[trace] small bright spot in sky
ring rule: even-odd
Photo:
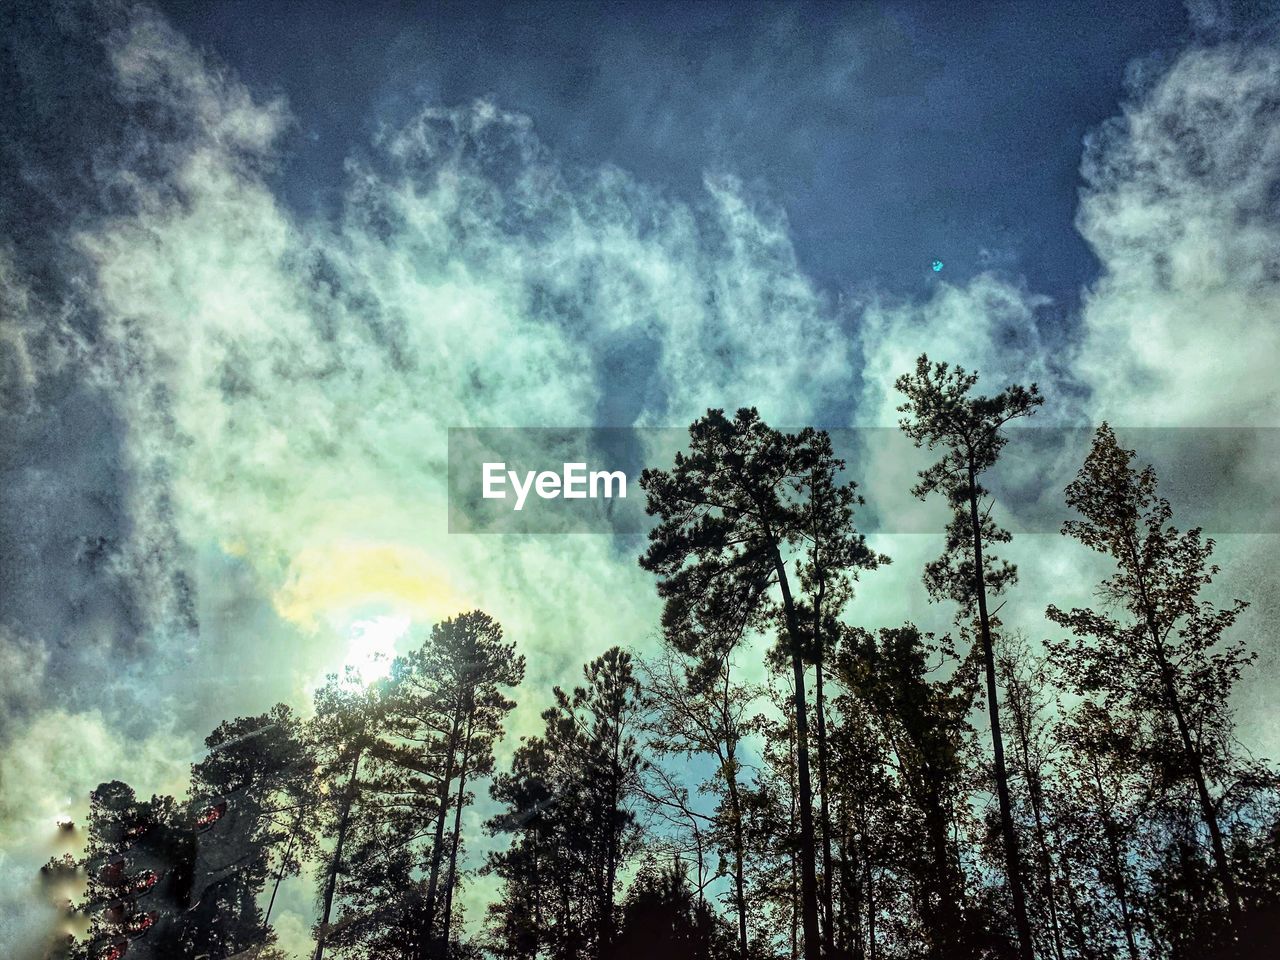
[[[931,265],[932,269],[935,273],[940,272],[943,268],[944,264],[942,260],[934,259]]]
[[[357,670],[365,684],[389,676],[392,661],[395,656],[395,644],[409,629],[411,619],[407,616],[384,615],[354,622],[351,627],[345,665]]]

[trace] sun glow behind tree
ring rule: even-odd
[[[395,645],[410,629],[410,617],[402,615],[387,614],[353,622],[350,628],[348,644],[343,665],[357,672],[362,682],[370,683],[388,676],[396,654]]]

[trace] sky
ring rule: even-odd
[[[116,776],[144,791],[181,791],[187,765],[217,721],[286,701],[303,709],[322,675],[380,649],[404,649],[436,619],[478,606],[497,616],[530,662],[512,730],[531,733],[553,683],[572,683],[582,663],[616,642],[651,649],[659,606],[635,539],[594,536],[477,537],[446,532],[447,429],[462,426],[683,426],[707,408],[753,405],[778,425],[892,426],[892,382],[923,351],[980,370],[985,386],[1036,380],[1048,397],[1044,422],[1129,427],[1280,428],[1280,403],[1273,383],[1280,314],[1280,73],[1275,7],[1264,3],[1114,4],[527,5],[6,3],[0,9],[0,633],[0,940],[30,946],[50,923],[30,876],[58,845],[53,819],[83,813],[90,788]],[[1253,601],[1238,629],[1262,655],[1236,696],[1242,740],[1264,756],[1280,749],[1280,727],[1268,705],[1280,667],[1275,635],[1276,504],[1257,502],[1255,535],[1220,535],[1221,593]],[[1032,638],[1045,636],[1044,603],[1085,603],[1103,568],[1047,533],[1014,540],[1022,580],[1005,614]],[[895,562],[864,581],[850,615],[864,624],[945,626],[950,612],[927,604],[918,574],[941,537],[883,534],[876,542]],[[912,465],[872,441],[849,466],[869,502],[887,502],[911,484]],[[1275,473],[1274,449],[1241,433],[1219,496],[1254,501]],[[285,942],[304,944],[313,900],[301,882],[286,892],[278,923]],[[1034,485],[1037,464],[1011,465]]]

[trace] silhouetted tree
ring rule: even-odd
[[[1032,414],[1043,401],[1036,386],[1011,385],[995,396],[970,395],[979,377],[945,363],[931,363],[926,355],[920,355],[914,373],[900,377],[895,386],[905,397],[901,427],[917,446],[943,450],[940,460],[921,472],[913,493],[922,499],[932,492],[942,492],[952,510],[944,555],[926,566],[925,583],[932,598],[957,601],[963,617],[976,617],[984,664],[995,776],[1006,867],[1020,956],[1032,960],[1034,949],[1021,876],[1019,843],[1013,820],[1000,719],[989,596],[1000,593],[1016,579],[1016,568],[990,554],[990,544],[1008,542],[1011,536],[995,524],[979,504],[987,492],[979,483],[980,476],[994,466],[1007,439],[1001,431],[1011,421]]]
[[[801,854],[795,720],[791,707],[794,701],[790,670],[777,669],[777,664],[767,689],[770,710],[755,717],[761,740],[761,764],[753,783],[744,787],[742,794],[747,868],[753,878],[753,909],[748,919],[753,928],[752,941],[764,957],[782,951],[793,960],[802,955],[802,925]]]
[[[520,684],[524,674],[524,658],[515,653],[514,644],[504,641],[501,626],[485,613],[473,610],[435,625],[421,647],[395,662],[386,695],[386,738],[382,755],[396,771],[395,791],[415,813],[416,822],[434,825],[427,856],[424,928],[420,941],[421,956],[443,956],[448,945],[463,811],[469,796],[468,781],[489,773],[494,742],[502,735],[502,720],[515,704],[502,693]]]
[[[746,960],[748,949],[745,861],[746,857],[742,802],[741,743],[749,730],[754,691],[732,681],[731,647],[718,655],[705,650],[701,661],[683,656],[669,642],[662,656],[644,666],[645,705],[651,712],[650,748],[658,754],[707,755],[715,760],[715,775],[701,786],[721,799],[709,821],[717,847],[731,858],[732,902],[737,921],[739,958]],[[683,791],[684,801],[669,788],[663,794],[669,806],[676,805],[695,833],[699,831],[698,815],[687,807],[687,788]]]
[[[511,956],[528,957],[543,949],[559,960],[605,957],[616,934],[615,900],[621,872],[634,849],[636,824],[631,808],[642,763],[634,733],[639,723],[640,693],[630,654],[615,646],[583,667],[584,683],[567,692],[556,686],[553,706],[542,713],[546,731],[517,750],[510,773],[494,779],[492,796],[507,805],[507,812],[490,822],[491,830],[512,832],[520,838],[511,850],[490,859],[489,869],[504,881],[503,903],[490,911],[490,927],[494,937],[509,936]]]
[[[85,861],[87,884],[81,909],[89,915],[90,927],[83,951],[88,960],[116,960],[125,956],[147,960],[171,960],[195,956],[184,943],[184,925],[190,902],[192,866],[195,854],[193,833],[178,805],[170,796],[153,796],[149,801],[138,800],[132,788],[121,781],[103,783],[91,793]]]
[[[1110,948],[1117,938],[1130,960],[1145,955],[1141,931],[1150,925],[1138,915],[1137,878],[1142,821],[1151,805],[1152,771],[1145,745],[1147,734],[1133,716],[1125,711],[1112,713],[1087,700],[1058,722],[1054,733],[1061,753],[1058,776],[1064,796],[1058,806],[1058,826],[1067,839],[1064,861],[1092,872],[1096,882],[1088,927],[1081,932],[1091,935],[1095,948]]]
[[[805,663],[815,657],[817,633],[824,624],[823,589],[833,598],[843,597],[841,586],[878,560],[851,526],[852,509],[857,500],[853,486],[835,481],[844,464],[833,454],[829,436],[812,428],[788,435],[768,427],[753,409],[742,409],[731,420],[715,409],[690,426],[689,454],[677,453],[672,470],[645,470],[641,477],[649,513],[658,518],[641,566],[659,576],[658,590],[665,603],[662,627],[675,643],[718,639],[705,625],[746,617],[779,623],[783,654],[792,667],[800,837],[801,907],[806,960],[817,960],[821,947],[812,788],[809,764],[809,710],[805,694]],[[794,589],[811,591],[808,599],[794,594]]]
[[[963,671],[947,679],[931,679],[929,674],[944,662],[948,640],[939,643],[910,624],[881,630],[875,635],[860,629],[850,630],[838,663],[842,682],[873,711],[894,759],[903,800],[894,827],[910,854],[899,862],[912,881],[914,910],[919,914],[925,957],[958,958],[976,954],[974,935],[965,908],[964,879],[959,850],[954,839],[958,808],[962,802],[965,744],[970,729],[965,718],[973,705],[973,682]],[[940,662],[930,665],[931,656]]]
[[[1062,533],[1114,559],[1118,571],[1098,587],[1107,609],[1073,608],[1069,613],[1050,605],[1047,617],[1074,632],[1074,639],[1049,644],[1061,669],[1079,693],[1101,694],[1107,703],[1165,718],[1175,729],[1183,775],[1194,784],[1201,819],[1208,833],[1212,861],[1231,925],[1239,932],[1242,908],[1238,887],[1229,858],[1212,782],[1228,778],[1231,760],[1229,694],[1244,667],[1254,659],[1241,642],[1223,645],[1222,638],[1246,606],[1240,599],[1221,609],[1200,596],[1219,569],[1210,562],[1214,544],[1197,529],[1181,532],[1170,524],[1172,512],[1168,501],[1158,495],[1156,474],[1150,466],[1139,470],[1133,466],[1134,452],[1120,447],[1111,428],[1103,424],[1078,475],[1067,488],[1067,502],[1083,519],[1066,521]]]
[[[656,956],[668,960],[714,960],[732,955],[732,935],[723,922],[690,887],[683,863],[678,861],[664,869],[649,863],[641,868],[623,904],[619,935],[607,954],[607,960],[647,960]]]
[[[204,740],[209,754],[192,768],[188,819],[195,825],[196,852],[193,867],[191,905],[184,922],[184,939],[193,955],[229,956],[270,939],[269,916],[258,907],[258,899],[270,877],[272,881],[271,906],[283,877],[300,869],[301,855],[312,848],[311,820],[314,813],[314,760],[300,723],[289,706],[278,704],[265,714],[223,722]]]
[[[514,752],[509,772],[496,774],[490,786],[491,797],[507,811],[485,824],[491,833],[513,838],[506,849],[490,853],[484,870],[501,880],[502,897],[489,905],[487,921],[492,951],[498,956],[515,960],[528,960],[562,939],[557,924],[568,924],[567,897],[561,898],[555,893],[569,890],[571,854],[568,830],[560,802],[565,790],[566,765],[557,765],[544,738],[527,738]],[[553,949],[552,956],[563,955]]]
[[[378,691],[361,687],[359,676],[348,673],[343,679],[331,674],[315,695],[315,716],[311,724],[311,740],[317,761],[316,777],[321,799],[317,806],[315,823],[318,835],[333,844],[321,847],[318,853],[319,867],[318,872],[320,915],[315,930],[316,944],[312,960],[322,960],[328,940],[334,932],[332,925],[334,905],[340,877],[350,869],[350,851],[348,845],[364,794],[365,781],[361,779],[362,763],[367,763],[382,720]]]
[[[1052,796],[1051,766],[1055,744],[1049,713],[1052,689],[1049,668],[1043,659],[1034,655],[1022,636],[1003,636],[997,648],[997,672],[1008,721],[1006,728],[1012,756],[1008,771],[1015,782],[1021,780],[1023,788],[1013,793],[1013,802],[1023,836],[1031,840],[1022,849],[1027,858],[1028,894],[1031,912],[1043,943],[1042,952],[1061,960],[1065,960],[1064,927],[1057,874],[1059,857],[1051,836]]]

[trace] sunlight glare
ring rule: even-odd
[[[411,622],[408,616],[384,615],[354,622],[351,626],[345,664],[358,672],[363,682],[369,683],[388,676],[396,653],[395,643],[407,633]]]

